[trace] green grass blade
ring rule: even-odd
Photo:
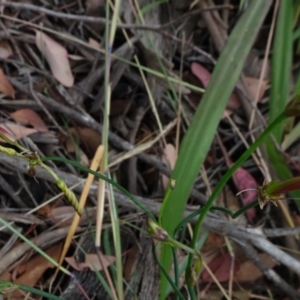
[[[223,50],[217,63],[206,91],[196,112],[192,122],[182,142],[178,159],[174,170],[171,177],[176,180],[177,184],[175,189],[168,199],[165,199],[164,209],[161,215],[163,228],[172,234],[178,222],[180,222],[185,205],[197,175],[210,147],[219,122],[235,84],[240,74],[247,55],[256,37],[258,31],[273,1],[252,1],[245,12],[242,16],[233,30]],[[162,249],[162,263],[165,269],[169,270],[171,262],[171,249],[165,245]],[[162,276],[161,287],[161,299],[164,299],[166,290],[167,282]]]
[[[33,249],[42,256],[46,259],[52,264],[63,272],[71,277],[73,277],[73,274],[65,268],[59,265],[56,261],[43,251],[37,246],[13,227],[10,223],[6,222],[4,219],[0,218],[0,222],[12,232],[15,234],[26,243]]]
[[[208,236],[209,232],[210,231],[205,230],[202,234],[200,239],[198,241],[195,249],[198,251],[201,249],[205,242]],[[188,263],[188,256],[186,256],[179,266],[179,275],[182,275],[186,269],[186,267]],[[172,291],[171,287],[172,286],[168,285],[166,294],[169,295]]]
[[[292,30],[293,24],[293,5],[292,1],[281,1],[277,20],[274,39],[272,60],[271,77],[271,89],[269,107],[269,123],[271,123],[278,114],[280,112],[284,109],[289,99],[289,93],[291,70],[293,39],[293,34]],[[287,180],[293,176],[282,155],[277,150],[272,140],[270,138],[266,143],[268,158],[270,165],[277,175],[280,180]],[[277,142],[281,143],[283,135],[285,121],[280,124],[278,124],[273,133],[273,135]],[[300,191],[293,191],[288,194],[295,198],[300,198]],[[295,201],[299,208],[300,206],[300,201]],[[295,90],[299,87],[296,85]]]
[[[111,219],[111,224],[112,228],[114,245],[115,249],[116,265],[116,283],[119,299],[123,299],[124,297],[123,284],[123,275],[122,256],[122,252],[120,226],[118,215],[118,210],[115,201],[112,185],[109,185],[108,189],[109,191],[110,198],[109,202]]]
[[[27,286],[22,284],[18,284],[18,288],[21,290],[34,294],[38,295],[42,297],[45,297],[49,299],[56,300],[62,300],[64,299],[59,297],[48,293],[37,289],[32,287]]]
[[[171,277],[161,264],[156,251],[157,246],[156,244],[153,248],[153,252],[154,258],[158,265],[161,270],[161,271],[166,277],[176,295],[179,299],[183,300],[185,299],[182,295],[178,287],[173,281]]]
[[[38,295],[44,297],[48,299],[57,300],[63,300],[63,298],[50,294],[44,291],[39,290],[32,287],[21,284],[16,284],[8,281],[2,280],[0,280],[0,299],[3,299],[2,294],[6,295],[5,299],[11,299],[11,297],[10,293],[18,289],[21,290],[25,291],[29,293]]]
[[[283,111],[289,99],[289,90],[292,55],[292,32],[293,12],[292,14],[293,5],[292,1],[281,1],[276,24],[273,49],[271,72],[271,93],[269,105],[270,109],[269,114],[269,124]],[[284,127],[284,123],[278,125],[273,134],[277,141],[281,142]]]

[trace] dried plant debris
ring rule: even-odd
[[[17,300],[26,297],[23,285],[66,299],[159,299],[161,274],[153,250],[160,257],[162,245],[147,233],[147,220],[143,206],[160,220],[161,201],[171,193],[177,194],[185,183],[170,176],[182,154],[181,150],[190,125],[199,122],[194,118],[206,89],[211,87],[220,55],[240,18],[247,10],[248,1],[178,1],[122,0],[117,17],[118,1],[88,0],[84,2],[25,0],[20,2],[0,1],[0,224],[10,223],[14,231],[2,226],[0,234],[0,293]],[[299,104],[299,13],[290,13],[293,43],[281,56],[288,57],[288,51],[294,51],[291,60],[288,98],[293,99],[285,109],[285,116],[295,117],[285,123],[283,139],[273,145],[282,155],[282,160],[270,163],[263,147],[235,171],[231,178],[204,221],[204,226],[208,231],[200,234],[203,243],[199,253],[199,267],[194,274],[180,273],[173,267],[168,274],[177,277],[177,289],[187,300],[186,279],[190,275],[199,299],[246,298],[298,299],[300,267],[298,259],[299,207],[296,201],[286,201],[292,191],[298,190],[299,150],[298,118]],[[276,64],[271,60],[277,52],[271,48],[276,39],[277,9],[279,15],[284,1],[274,1],[249,53],[234,89],[228,93],[228,101],[217,130],[212,133],[215,138],[208,153],[202,153],[201,145],[207,140],[204,133],[200,140],[193,141],[196,151],[187,159],[191,167],[197,154],[203,156],[204,162],[192,187],[183,216],[194,216],[179,228],[174,236],[152,220],[174,247],[179,267],[188,260],[192,230],[207,200],[225,174],[265,129],[269,121],[270,99]],[[106,148],[99,172],[119,185],[112,186],[95,179],[89,190],[85,208],[79,207],[78,203],[91,162],[98,147],[103,144]],[[79,224],[70,248],[59,272],[54,267],[60,259],[62,248],[75,214]],[[287,179],[268,171],[277,165],[286,166],[294,177]],[[234,221],[234,212],[245,206],[250,208]],[[95,232],[101,230],[101,247],[95,246]],[[98,225],[100,206],[104,222]],[[173,288],[165,298],[175,298]],[[32,300],[40,297],[30,290]],[[99,272],[107,284],[99,282]],[[213,110],[219,102],[211,100]],[[113,39],[111,33],[115,27],[116,31]],[[115,284],[121,277],[122,285]],[[104,206],[98,203],[105,198]],[[204,111],[209,117],[212,111]],[[267,171],[261,172],[261,164]],[[132,200],[140,202],[140,208]]]

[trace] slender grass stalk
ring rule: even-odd
[[[109,121],[111,101],[111,89],[110,74],[112,50],[121,6],[121,0],[116,0],[113,13],[111,27],[109,23],[109,15],[110,5],[109,1],[106,1],[106,19],[105,42],[106,47],[105,56],[105,94],[104,117],[104,129],[102,135],[102,142],[105,147],[105,151],[104,158],[101,164],[101,172],[103,173],[107,169],[108,163],[109,135]],[[117,291],[119,300],[124,298],[123,283],[122,258],[121,249],[121,244],[118,215],[117,214],[117,209],[114,200],[113,193],[113,189],[109,188],[109,201],[112,224],[117,268]],[[103,189],[101,192],[102,196],[101,207],[96,210],[103,216],[104,202],[104,193],[105,185],[101,185]],[[97,231],[96,240],[96,246],[100,247],[100,237],[101,233]],[[102,218],[99,222],[103,222]],[[99,225],[96,229],[100,229]]]
[[[174,266],[174,283],[178,288],[178,290],[180,286],[179,283],[180,276],[179,271],[179,262],[177,253],[177,249],[173,247],[172,246],[172,251]],[[175,292],[175,299],[173,300],[178,300],[178,296]],[[170,280],[172,280],[171,277]],[[170,284],[170,281],[169,282]]]
[[[45,297],[49,299],[56,300],[62,300],[64,299],[54,295],[53,295],[44,291],[39,290],[35,288],[21,284],[16,284],[8,281],[0,280],[0,295],[3,294],[8,294],[13,291],[16,290],[22,290],[29,293],[41,296],[41,297]],[[10,299],[9,295],[8,298],[9,299]]]
[[[75,279],[74,275],[69,271],[65,268],[61,266],[52,258],[44,252],[32,242],[23,235],[18,231],[10,224],[4,220],[5,219],[0,218],[0,223],[1,223],[11,231],[15,234],[26,243],[33,249],[42,256],[50,262],[54,266],[58,268],[67,275],[74,279]]]
[[[177,297],[182,300],[185,300],[184,296],[181,293],[177,285],[175,284],[170,276],[161,263],[158,257],[156,249],[157,247],[157,245],[156,244],[153,248],[153,252],[154,258],[158,265],[161,271],[166,277],[168,280],[168,281],[172,287],[174,292],[175,292],[176,296]]]
[[[118,218],[118,210],[116,205],[115,202],[113,190],[111,184],[108,189],[109,189],[109,201],[110,211],[112,222],[113,239],[114,243],[115,250],[116,264],[116,270],[117,278],[116,278],[118,294],[119,299],[124,299],[123,292],[124,294],[123,287],[123,278],[122,255],[121,250],[122,248],[121,243],[120,226]]]
[[[201,236],[197,243],[196,250],[198,253],[204,244],[209,234],[209,231],[205,230],[201,235]],[[180,276],[185,272],[187,264],[188,264],[188,256],[186,256],[179,266],[179,270],[178,271]],[[172,292],[170,283],[167,288],[166,295],[168,295]],[[175,279],[174,277],[174,281],[175,283]],[[173,234],[178,234],[176,233],[175,233]],[[180,227],[179,228],[180,230]]]

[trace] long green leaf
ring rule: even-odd
[[[272,3],[271,0],[264,1],[252,1],[234,28],[222,52],[212,75],[210,82],[198,108],[191,124],[183,140],[177,162],[171,178],[176,180],[176,188],[165,201],[161,215],[161,225],[171,235],[178,222],[180,222],[185,205],[197,175],[210,147],[221,117],[236,82],[239,76],[248,53],[256,37],[258,31]],[[165,269],[169,270],[171,262],[171,249],[167,246],[162,247],[162,263]],[[167,283],[166,279],[162,276],[161,287],[161,299],[164,299]]]
[[[292,14],[293,5],[293,1],[281,1],[277,20],[276,24],[273,48],[271,75],[271,93],[269,105],[270,109],[269,114],[269,124],[283,111],[289,99],[289,93],[290,79],[292,55],[292,32],[293,12]],[[277,141],[281,142],[283,131],[284,123],[278,124],[273,134]]]
[[[281,1],[277,20],[274,39],[272,60],[271,77],[271,92],[269,104],[269,123],[271,123],[279,112],[283,110],[289,100],[289,94],[291,70],[293,38],[292,32],[293,20],[293,1]],[[283,157],[277,150],[272,140],[270,138],[266,143],[268,158],[270,165],[277,175],[282,180],[287,180],[293,176]],[[282,139],[285,121],[277,125],[273,135],[277,142],[281,143]],[[300,191],[293,191],[289,193],[292,197],[300,199]],[[300,201],[295,201],[299,208],[300,206]],[[295,88],[297,94],[297,85]]]

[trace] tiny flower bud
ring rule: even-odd
[[[23,155],[25,156],[30,160],[34,160],[38,159],[38,155],[37,152],[28,152]]]
[[[6,142],[10,144],[15,144],[17,142],[15,138],[5,129],[2,127],[0,127],[0,138],[2,139]]]
[[[29,176],[34,177],[36,175],[36,171],[34,167],[32,166],[28,168],[27,173]]]
[[[170,183],[170,187],[172,190],[175,189],[176,185],[176,180],[171,178],[170,181],[169,185]]]
[[[149,219],[148,224],[148,231],[149,235],[153,237],[155,239],[161,241],[167,241],[169,237],[168,233],[156,223],[153,220]]]

